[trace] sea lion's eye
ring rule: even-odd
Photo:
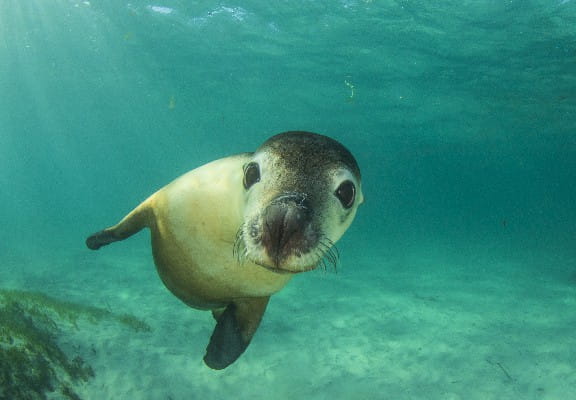
[[[244,171],[243,185],[246,190],[250,188],[254,184],[260,181],[260,172],[258,164],[253,161],[245,166]]]
[[[340,184],[340,185],[335,192],[336,197],[339,199],[343,207],[347,209],[351,207],[354,203],[355,199],[356,189],[354,184],[351,180],[347,180]]]

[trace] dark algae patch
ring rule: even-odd
[[[80,356],[68,354],[58,345],[58,340],[65,329],[79,329],[78,324],[82,320],[93,324],[105,321],[123,324],[136,331],[150,331],[151,329],[146,323],[130,315],[119,315],[100,308],[59,300],[37,292],[9,290],[0,290],[0,400],[30,400],[54,398],[71,399],[81,399],[74,390],[74,386],[86,382],[95,375],[93,370]]]

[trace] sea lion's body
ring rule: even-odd
[[[154,214],[147,225],[151,230],[153,254],[159,275],[167,287],[180,299],[194,308],[211,309],[224,307],[233,300],[240,298],[269,296],[282,288],[293,275],[275,273],[248,261],[238,265],[232,250],[243,217],[244,195],[241,191],[229,189],[242,180],[242,165],[247,162],[248,156],[240,155],[215,161],[191,171],[177,179],[153,195],[143,204]]]
[[[343,180],[339,176],[348,173],[346,163],[341,163],[338,155],[334,165],[342,165],[342,170],[319,175],[297,164],[291,158],[286,165],[283,154],[293,147],[301,146],[300,153],[310,145],[320,150],[325,143],[342,146],[330,139],[319,135],[292,132],[279,135],[269,140],[272,145],[264,146],[260,152],[241,154],[214,161],[187,173],[153,194],[116,225],[94,234],[86,240],[88,247],[94,249],[128,237],[146,227],[150,228],[154,260],[160,277],[170,291],[189,306],[200,309],[212,310],[218,322],[207,350],[205,361],[210,367],[218,369],[224,368],[238,358],[247,347],[260,322],[270,296],[280,290],[295,273],[313,269],[351,223],[357,207],[362,201],[359,177],[347,178],[337,188],[339,198],[344,197],[348,201],[351,179],[353,208],[347,204],[339,211],[330,195],[318,195],[312,181],[307,192],[303,193],[307,175],[316,176],[316,180]],[[279,140],[287,140],[288,150],[273,149]],[[299,145],[289,144],[294,139]]]

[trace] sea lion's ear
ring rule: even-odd
[[[258,327],[264,313],[270,297],[261,297],[259,298],[249,298],[236,300],[228,305],[224,311],[217,319],[217,323],[206,350],[206,354],[204,358],[205,363],[211,368],[219,370],[225,368],[231,364],[245,351]]]

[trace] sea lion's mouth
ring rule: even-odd
[[[305,272],[312,270],[316,268],[316,265],[311,266],[309,267],[301,268],[297,270],[287,269],[279,267],[271,266],[258,262],[254,263],[272,272],[278,273],[281,274],[295,274]]]
[[[298,272],[300,271],[294,271],[283,269],[284,268],[273,267],[260,263],[255,263],[258,265],[264,268],[269,271],[280,274],[294,274]]]

